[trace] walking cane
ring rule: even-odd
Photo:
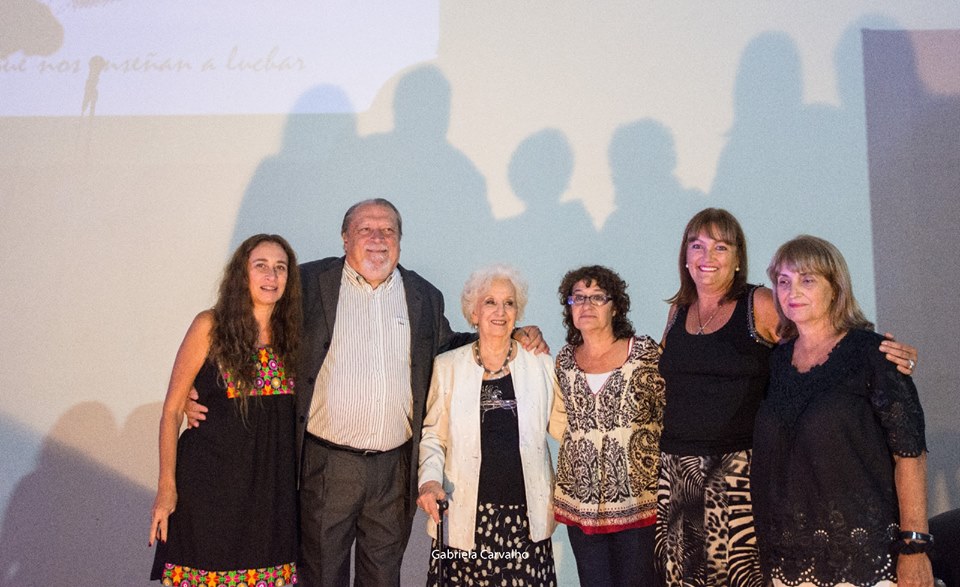
[[[448,507],[448,501],[444,499],[437,501],[439,517],[439,521],[437,524],[437,535],[434,544],[434,548],[437,552],[439,556],[437,571],[437,587],[444,587],[446,583],[445,578],[445,562],[446,558],[444,552],[445,548],[444,543],[444,514]]]

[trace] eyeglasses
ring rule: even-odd
[[[581,306],[585,304],[589,301],[593,306],[602,306],[612,300],[612,297],[602,294],[594,294],[589,296],[576,294],[568,296],[566,301],[567,305],[576,306]]]

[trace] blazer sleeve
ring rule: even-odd
[[[436,481],[442,484],[449,430],[449,414],[447,398],[448,389],[440,383],[449,369],[449,365],[444,366],[441,358],[435,362],[426,405],[426,415],[424,419],[419,449],[418,487],[429,481]]]

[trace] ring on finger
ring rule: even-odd
[[[914,370],[914,369],[916,365],[916,361],[912,359],[908,359],[908,367],[911,371]]]

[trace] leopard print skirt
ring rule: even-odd
[[[749,482],[751,450],[713,456],[679,456],[661,453],[661,469],[658,486],[656,541],[656,558],[668,587],[708,587],[719,586],[742,587],[759,587],[763,585],[755,536]]]

